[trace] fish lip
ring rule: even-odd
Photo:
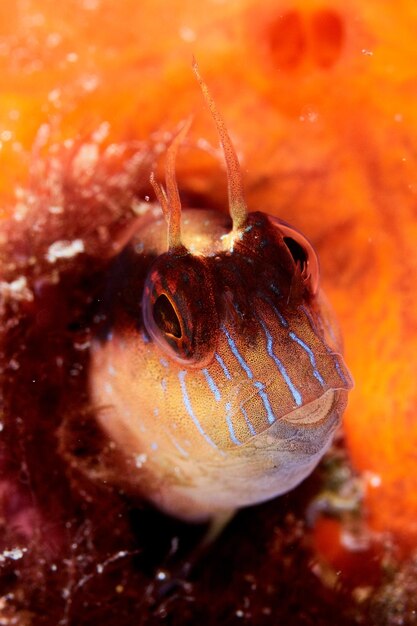
[[[325,391],[319,396],[313,400],[293,410],[280,418],[280,421],[287,423],[292,426],[299,426],[307,428],[311,427],[315,427],[325,422],[334,411],[343,393],[347,398],[347,388],[330,388]]]

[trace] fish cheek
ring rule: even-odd
[[[188,448],[198,449],[198,437],[193,437],[194,433],[192,426],[185,418],[185,411],[180,391],[179,377],[183,370],[173,360],[166,357],[156,344],[131,327],[122,331],[115,332],[111,340],[103,344],[96,344],[92,351],[90,373],[90,389],[98,420],[101,426],[122,453],[132,458],[136,455],[144,454],[156,464],[162,464],[165,456],[188,456]]]

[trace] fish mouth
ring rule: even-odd
[[[251,450],[256,449],[263,454],[271,455],[286,453],[290,455],[304,453],[309,456],[322,455],[323,451],[329,444],[333,435],[341,424],[343,413],[346,407],[348,395],[347,390],[330,388],[318,397],[302,406],[277,418],[274,422],[245,441],[241,446],[237,447],[235,451]]]

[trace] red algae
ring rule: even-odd
[[[70,0],[60,4],[47,0],[17,1],[13,15],[0,8],[0,189],[2,217],[18,215],[6,225],[7,240],[1,243],[3,299],[1,359],[4,401],[1,438],[1,619],[20,624],[152,624],[168,620],[173,624],[372,624],[379,626],[415,623],[417,510],[415,355],[417,351],[415,284],[417,270],[415,202],[416,141],[415,84],[417,11],[409,2],[325,3],[316,1],[207,3],[207,11],[182,2]],[[347,453],[364,490],[358,506],[359,526],[367,543],[345,544],[353,520],[331,509],[320,513],[309,528],[307,511],[322,495],[325,479],[321,470],[295,492],[266,505],[241,512],[187,582],[177,575],[177,565],[204,530],[173,522],[99,480],[100,459],[113,454],[91,424],[85,378],[89,358],[85,346],[94,321],[94,289],[102,277],[106,245],[123,230],[131,206],[151,192],[146,178],[169,133],[193,111],[197,117],[177,173],[184,198],[202,206],[220,207],[225,200],[224,177],[214,148],[215,136],[203,110],[191,70],[191,54],[195,54],[227,121],[242,161],[249,207],[277,214],[308,233],[320,255],[324,285],[337,312],[345,339],[346,357],[356,382],[345,421]],[[93,266],[86,267],[81,253],[62,257],[62,248],[51,250],[59,259],[53,272],[44,257],[56,242],[80,241],[96,255]]]

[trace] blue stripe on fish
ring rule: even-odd
[[[223,371],[227,379],[231,381],[232,377],[228,369],[220,355],[216,353],[215,356],[215,357]]]
[[[337,372],[340,378],[344,384],[349,388],[352,384],[351,380],[346,378],[345,374],[342,370],[338,361],[338,355],[331,350],[327,344],[323,342],[323,344],[328,354],[333,357],[333,361]],[[316,324],[311,315],[309,311],[303,306],[299,306],[300,310],[302,310],[310,323],[312,329],[315,334],[319,336]]]
[[[270,283],[270,288],[273,293],[278,296],[282,296],[281,295],[279,288],[273,283]]]
[[[267,350],[269,355],[274,361],[280,373],[284,379],[288,387],[297,406],[301,406],[302,402],[302,398],[300,393],[294,385],[291,380],[283,364],[273,352],[273,339],[266,325],[263,320],[259,319],[260,322],[265,334],[267,342]]]
[[[148,335],[143,331],[141,331],[141,338],[143,342],[144,343],[146,344],[150,342],[150,339]]]
[[[324,388],[325,384],[323,379],[318,370],[314,354],[307,344],[300,339],[292,330],[289,334],[290,338],[294,341],[306,352],[308,356],[313,369],[313,374],[316,378],[322,387]]]
[[[270,298],[265,295],[262,292],[261,296],[264,301],[271,307],[276,316],[280,321],[281,324],[287,329],[289,325],[287,321],[281,313],[270,299]]]
[[[240,406],[240,409],[244,417],[246,423],[250,432],[252,436],[256,435],[256,431],[249,418],[246,411],[243,406]]]
[[[202,371],[213,394],[218,403],[221,399],[221,394],[215,382],[211,376],[206,368],[202,370]]]
[[[275,423],[276,418],[274,414],[270,405],[267,393],[264,391],[265,387],[263,383],[259,382],[255,382],[255,386],[258,390],[259,396],[260,396],[266,411],[269,424]]]
[[[176,449],[184,456],[187,457],[189,457],[189,453],[183,448],[180,445],[175,438],[171,436],[171,440]]]
[[[185,381],[185,379],[187,372],[186,370],[181,370],[178,374],[184,405],[188,413],[191,418],[197,429],[207,442],[213,447],[217,449],[216,445],[206,432],[205,432],[196,416],[195,415],[191,405]]]
[[[352,384],[351,381],[347,380],[341,368],[337,359],[338,358],[334,359],[335,367],[336,370],[339,376],[346,386],[350,386]],[[335,354],[333,353],[332,353],[330,354]]]
[[[231,405],[228,401],[225,406],[226,412],[226,422],[229,430],[230,436],[230,440],[237,445],[241,445],[241,443],[237,438],[234,429],[231,417]]]
[[[251,370],[246,362],[243,358],[238,350],[236,345],[234,341],[224,326],[222,326],[221,329],[225,335],[227,339],[230,348],[232,352],[247,375],[249,379],[253,379],[253,375]]]

